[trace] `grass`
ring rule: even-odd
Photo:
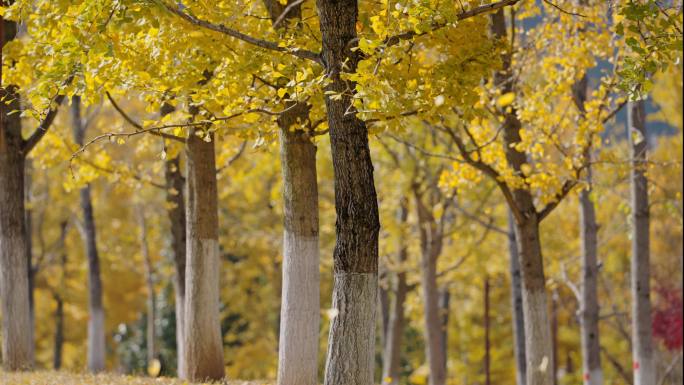
[[[137,376],[127,376],[109,373],[95,375],[89,374],[82,374],[59,371],[7,372],[0,371],[0,385],[200,385],[197,383],[192,383],[172,378],[153,378]],[[230,385],[272,385],[267,381],[253,381],[225,380],[211,384]]]

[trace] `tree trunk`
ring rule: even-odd
[[[188,137],[186,146],[187,160],[187,189],[188,201],[186,217],[187,231],[187,258],[185,288],[184,349],[182,358],[185,378],[192,381],[217,380],[224,376],[223,350],[219,312],[219,282],[220,266],[218,240],[217,188],[214,137],[207,143],[193,131]]]
[[[549,321],[547,295],[545,289],[545,277],[543,269],[543,261],[539,236],[539,226],[535,213],[532,218],[521,224],[516,225],[516,236],[520,253],[522,277],[523,317],[525,321],[526,353],[526,367],[527,385],[552,385],[554,376],[553,369],[554,368],[552,346],[551,326]]]
[[[29,290],[28,273],[29,269],[27,261],[24,192],[24,165],[23,140],[21,134],[21,119],[19,114],[7,114],[11,111],[19,109],[19,99],[12,85],[0,90],[3,100],[10,101],[9,105],[0,103],[0,232],[0,293],[2,297],[2,348],[3,368],[8,371],[30,369],[33,365],[31,356],[32,346],[30,326]],[[4,27],[4,42],[13,39],[16,31],[15,22],[0,20]]]
[[[382,380],[383,384],[395,385],[399,384],[401,349],[405,323],[404,310],[404,304],[408,290],[408,286],[406,280],[406,273],[403,266],[407,259],[407,248],[405,235],[403,231],[399,234],[398,260],[401,270],[396,273],[395,282],[393,290],[394,295],[391,302],[390,313],[385,341],[383,357],[383,370]],[[408,209],[406,200],[402,199],[399,211],[399,220],[400,226],[404,226],[407,220],[408,214]]]
[[[592,187],[592,171],[590,163],[586,170],[586,179],[587,187],[581,191],[579,196],[580,208],[581,267],[582,273],[580,307],[580,327],[583,371],[583,380],[585,385],[603,385],[603,376],[600,361],[598,285],[598,227],[594,204],[591,199]],[[586,111],[585,107],[587,96],[588,79],[585,75],[573,85],[573,99],[582,117],[586,120]],[[591,150],[589,147],[586,152],[587,159],[591,161]]]
[[[282,289],[280,328],[278,378],[278,385],[318,385],[318,339],[320,319],[320,293],[318,192],[317,185],[316,162],[316,148],[307,133],[299,129],[291,130],[290,126],[295,122],[287,122],[281,115],[280,124],[281,156],[283,179],[284,221]],[[307,112],[308,117],[308,107],[301,105]]]
[[[147,363],[148,367],[157,357],[156,330],[156,297],[154,287],[154,269],[149,250],[147,239],[146,222],[143,208],[139,206],[137,211],[140,229],[140,244],[145,270],[146,286],[148,294],[147,301],[146,327]]]
[[[440,315],[440,325],[441,349],[441,360],[444,364],[445,378],[447,373],[448,333],[448,326],[450,311],[450,293],[447,285],[439,289],[438,300],[438,304]]]
[[[558,385],[558,375],[559,351],[558,332],[559,328],[558,319],[558,301],[559,299],[557,291],[554,289],[552,297],[551,310],[551,330],[553,366],[552,369],[553,381],[553,385]]]
[[[553,385],[553,367],[552,344],[545,286],[545,279],[539,229],[540,218],[535,206],[532,194],[527,189],[517,189],[513,191],[512,203],[520,214],[520,218],[516,218],[516,235],[522,273],[522,290],[524,319],[525,321],[527,385]],[[518,175],[522,175],[521,167],[528,162],[525,153],[518,151],[515,145],[521,141],[520,132],[522,127],[514,107],[505,116],[503,134],[507,163]],[[511,62],[510,53],[502,55],[503,69],[495,74],[495,83],[500,87],[503,94],[513,91],[510,72]],[[492,17],[492,33],[496,39],[507,39],[507,34],[503,10],[499,9]]]
[[[32,176],[32,163],[30,159],[25,158],[24,171],[24,200],[25,204],[29,204],[29,208],[25,208],[25,233],[27,268],[29,291],[29,316],[30,352],[31,362],[35,362],[35,278],[37,271],[33,264],[32,241],[32,209],[30,209]]]
[[[422,195],[415,189],[414,191],[419,227],[421,251],[421,284],[423,293],[424,313],[424,336],[427,362],[430,370],[429,385],[444,385],[446,381],[446,361],[443,353],[445,349],[442,328],[442,322],[439,304],[439,292],[437,284],[437,262],[442,246],[442,237],[437,230],[437,226],[432,215],[422,201]]]
[[[515,233],[515,225],[513,216],[509,209],[508,216],[508,239],[510,266],[511,286],[511,298],[512,318],[514,338],[514,351],[516,367],[516,385],[524,385],[526,382],[526,368],[525,345],[525,324],[523,312],[523,305],[521,279],[521,273],[518,249]]]
[[[181,165],[181,155],[165,160],[165,179],[167,210],[167,215],[170,223],[171,241],[171,249],[173,257],[174,271],[174,279],[173,283],[175,303],[177,375],[180,379],[185,377],[183,365],[183,338],[185,310],[185,281],[186,259],[186,216],[184,192],[185,186],[185,179],[182,174]],[[163,103],[159,112],[162,117],[173,112],[175,108],[171,104]]]
[[[648,141],[648,135],[646,125],[645,104],[643,100],[628,103],[628,125],[631,148],[632,167],[630,177],[631,181],[632,249],[631,275],[632,313],[632,336],[634,379],[634,385],[642,385],[655,384],[656,378],[652,337],[652,326],[650,292],[650,230],[648,184],[646,173]]]
[[[580,224],[581,246],[581,268],[582,272],[581,289],[580,319],[583,377],[584,385],[603,385],[603,376],[600,360],[599,325],[598,280],[598,259],[597,255],[598,249],[598,227],[594,204],[591,199],[591,168],[587,168],[587,176],[588,188],[580,192]]]
[[[102,299],[103,293],[100,270],[100,263],[96,240],[96,229],[91,194],[91,186],[88,184],[80,190],[80,203],[83,214],[83,233],[85,244],[85,249],[88,261],[89,305],[88,335],[87,348],[87,360],[88,370],[95,373],[105,370],[105,335],[104,324],[105,318]],[[79,146],[83,146],[85,137],[85,127],[82,120],[81,109],[81,101],[79,96],[74,96],[72,100],[71,113],[74,137],[75,141]]]
[[[485,331],[484,336],[485,354],[484,361],[485,381],[485,385],[491,385],[490,354],[490,290],[489,277],[485,277],[484,290],[484,327]]]
[[[185,310],[185,281],[186,259],[186,229],[185,218],[186,214],[184,196],[184,186],[185,182],[180,167],[180,156],[165,160],[165,176],[167,192],[166,199],[168,205],[167,214],[170,223],[171,237],[171,245],[175,270],[173,287],[174,287],[176,325],[177,365],[177,375],[183,379],[185,376],[185,372],[182,366],[184,353],[183,340]]]
[[[53,362],[53,370],[59,370],[62,365],[62,357],[64,341],[64,301],[66,286],[66,272],[67,256],[65,246],[65,242],[67,226],[67,222],[65,220],[61,225],[60,245],[61,251],[60,263],[61,273],[59,290],[54,293],[54,298],[56,303],[55,318],[55,332],[54,339]]]
[[[277,385],[318,385],[318,337],[320,322],[320,276],[318,195],[316,161],[316,147],[312,140],[311,133],[301,128],[309,121],[310,106],[304,102],[287,102],[286,112],[280,115],[277,121],[280,129],[281,157],[283,181],[284,219],[282,285],[279,334],[279,356]],[[289,21],[301,19],[301,4],[291,0],[284,4],[275,0],[264,0],[273,23],[281,23],[275,28],[288,26]]]
[[[390,310],[390,293],[388,288],[384,287],[382,283],[386,280],[389,274],[384,267],[380,266],[379,278],[378,295],[378,301],[380,314],[379,321],[380,325],[379,326],[381,334],[380,337],[380,345],[384,347],[386,343],[389,324]]]
[[[336,243],[333,255],[334,269],[333,307],[338,313],[332,321],[329,337],[325,379],[325,385],[370,385],[374,383],[375,318],[377,296],[378,248],[379,216],[366,124],[357,118],[352,106],[352,96],[348,90],[355,90],[355,85],[341,78],[341,71],[354,72],[360,58],[358,49],[353,51],[357,37],[356,26],[358,11],[356,0],[317,0],[323,50],[320,58],[325,64],[330,82],[325,90],[341,95],[338,99],[326,94],[326,101],[334,174],[335,203],[337,219],[336,226]]]

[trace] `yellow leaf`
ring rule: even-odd
[[[497,105],[500,107],[504,107],[509,105],[513,103],[515,99],[515,93],[511,92],[510,92],[500,96],[497,100]]]
[[[257,113],[249,113],[244,116],[244,121],[248,123],[252,123],[256,122],[260,119],[260,115]]]

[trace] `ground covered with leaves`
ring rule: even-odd
[[[88,374],[80,374],[65,372],[44,371],[26,372],[6,372],[0,371],[0,385],[86,385],[91,384],[106,385],[200,385],[197,383],[192,383],[172,378],[153,378],[137,376],[127,376],[115,374],[100,374],[96,375]],[[255,381],[225,380],[211,384],[232,385],[270,385],[269,381]]]

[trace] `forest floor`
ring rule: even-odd
[[[200,385],[172,378],[153,378],[137,376],[126,376],[115,374],[100,374],[96,375],[49,371],[19,372],[4,372],[0,370],[0,385]],[[269,381],[253,381],[225,380],[220,382],[210,383],[220,385],[270,385]]]

